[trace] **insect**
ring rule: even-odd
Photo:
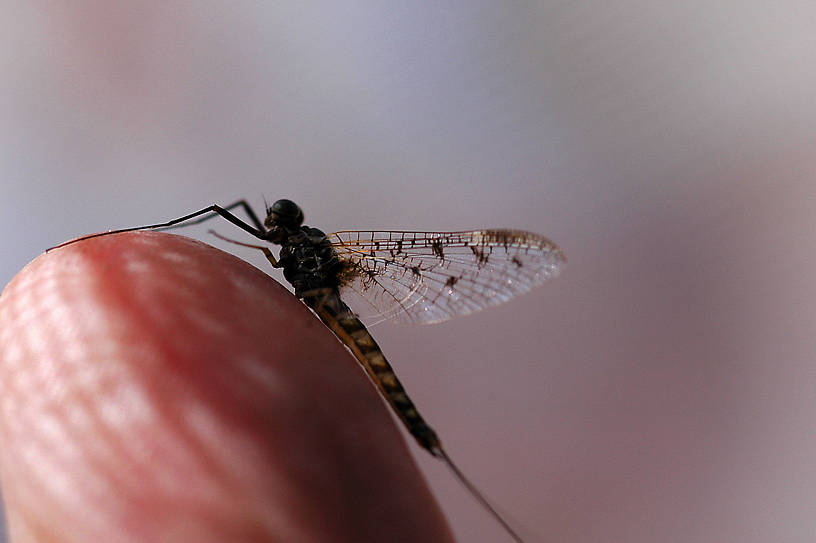
[[[343,300],[347,293],[356,293],[370,304],[381,318],[420,324],[439,322],[504,302],[558,275],[567,258],[555,243],[540,235],[520,230],[491,229],[456,232],[368,231],[339,231],[331,234],[303,225],[304,215],[300,207],[290,200],[283,199],[266,206],[263,224],[245,199],[224,207],[213,205],[167,222],[92,234],[58,245],[54,249],[86,239],[117,233],[146,229],[164,229],[199,223],[220,216],[257,238],[281,247],[277,259],[268,247],[221,239],[261,250],[274,268],[282,268],[285,277],[299,297],[352,353],[386,401],[421,447],[444,462],[478,502],[494,517],[515,541],[523,542],[519,536],[449,457],[436,433],[420,414],[367,328]],[[250,222],[240,219],[229,210],[242,208]]]

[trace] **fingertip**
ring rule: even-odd
[[[445,540],[446,525],[381,402],[342,347],[299,301],[269,276],[240,259],[194,240],[165,234],[143,232],[96,238],[52,251],[31,263],[8,285],[0,299],[0,366],[0,473],[13,536],[21,540],[42,540],[25,534],[58,532],[62,541],[108,540],[155,541],[174,533],[172,541],[274,540],[403,541]],[[372,520],[369,508],[377,508],[380,517]]]

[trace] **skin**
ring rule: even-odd
[[[138,232],[91,239],[39,256],[13,279],[0,296],[0,475],[11,541],[204,542],[452,542],[444,517],[413,462],[387,408],[349,354],[311,312],[276,281],[244,261],[199,242],[169,234]]]

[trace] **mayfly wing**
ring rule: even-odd
[[[526,231],[497,229],[456,232],[362,231],[339,231],[328,236],[339,257],[347,262],[349,269],[343,288],[344,296],[350,291],[357,293],[386,319],[417,324],[436,323],[502,303],[558,275],[566,260],[563,251],[546,237]]]

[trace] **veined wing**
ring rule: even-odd
[[[489,229],[473,231],[453,232],[364,231],[339,231],[328,236],[340,257],[348,263],[348,270],[343,283],[344,293],[353,289],[386,319],[421,324],[434,323],[469,314],[506,301],[558,275],[567,258],[554,242],[538,234],[518,230]]]

